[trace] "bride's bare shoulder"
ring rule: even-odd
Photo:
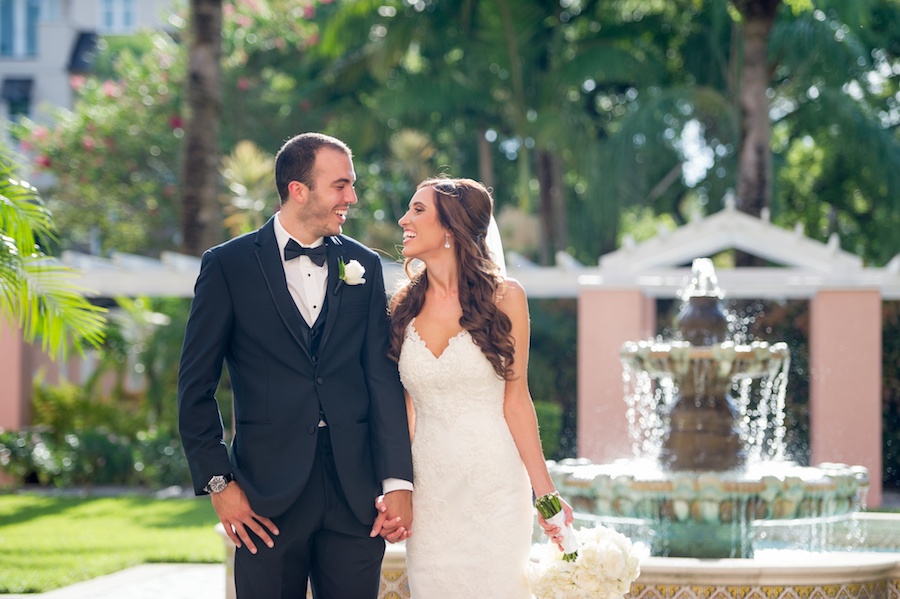
[[[527,297],[524,288],[519,281],[513,278],[506,277],[502,280],[495,293],[495,301],[498,307],[505,312],[515,309],[527,304]]]

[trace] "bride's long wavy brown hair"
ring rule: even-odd
[[[469,179],[432,178],[419,183],[417,190],[431,186],[435,191],[435,204],[439,222],[451,234],[458,265],[458,296],[463,311],[459,324],[470,333],[473,340],[486,356],[500,378],[507,380],[513,377],[514,348],[510,318],[497,307],[496,301],[505,283],[497,266],[491,259],[486,243],[486,238],[492,212],[493,200],[488,190],[479,182]],[[395,293],[391,318],[391,335],[389,356],[396,361],[399,357],[407,326],[422,309],[428,284],[428,268],[413,269],[411,259],[406,259],[404,267],[409,280]]]

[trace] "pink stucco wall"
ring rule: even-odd
[[[810,463],[833,462],[864,466],[869,470],[870,488],[867,498],[869,507],[881,506],[882,497],[882,371],[881,356],[882,298],[877,290],[848,291],[842,290],[818,292],[810,302]]]
[[[11,326],[4,318],[0,317],[0,428],[11,430],[17,430],[28,421],[27,407],[30,396],[31,379],[29,374],[28,356],[19,330]]]
[[[604,463],[631,455],[631,443],[628,436],[621,363],[618,355],[625,341],[637,341],[650,338],[655,332],[655,302],[637,289],[603,290],[584,287],[579,295],[578,312],[578,455],[589,459],[596,463]]]

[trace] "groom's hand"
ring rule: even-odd
[[[237,482],[232,480],[221,493],[211,494],[212,505],[224,527],[227,534],[239,549],[244,543],[252,554],[257,554],[257,549],[247,529],[252,530],[269,548],[273,547],[274,543],[269,533],[276,535],[280,534],[277,528],[269,518],[258,515],[252,510],[245,494]]]
[[[396,490],[376,498],[376,507],[378,514],[370,534],[372,537],[379,535],[389,542],[394,543],[407,539],[410,535],[412,520],[412,492],[405,490]]]

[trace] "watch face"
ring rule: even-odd
[[[227,482],[224,476],[218,475],[210,479],[209,486],[210,492],[214,493],[218,493],[223,491],[227,487]]]

